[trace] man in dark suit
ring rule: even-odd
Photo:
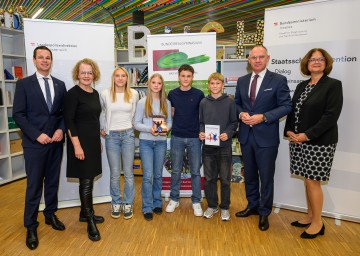
[[[13,107],[13,118],[23,133],[23,140],[22,144],[24,153],[25,163],[25,169],[27,176],[27,182],[24,217],[24,225],[27,229],[26,244],[30,250],[36,249],[38,245],[37,228],[39,224],[37,220],[39,206],[44,185],[45,208],[43,212],[45,217],[45,223],[52,226],[53,229],[60,230],[64,230],[66,226],[56,217],[55,212],[57,211],[58,199],[57,195],[58,191],[61,160],[62,158],[65,127],[63,117],[63,103],[66,90],[65,83],[49,75],[52,64],[52,54],[51,50],[44,46],[40,46],[34,49],[33,62],[37,70],[35,74],[17,81]]]
[[[235,97],[235,101],[240,121],[238,138],[240,142],[243,156],[246,194],[248,204],[246,209],[236,213],[236,217],[247,217],[251,215],[260,215],[259,224],[259,230],[266,231],[269,227],[268,217],[272,211],[274,184],[275,163],[278,151],[278,147],[280,142],[279,135],[279,119],[289,113],[292,109],[290,93],[287,83],[286,77],[272,72],[266,69],[267,64],[270,58],[265,47],[258,45],[251,50],[248,59],[252,69],[251,73],[239,78],[237,84]]]

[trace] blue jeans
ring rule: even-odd
[[[105,140],[105,144],[107,156],[110,168],[110,194],[112,198],[112,204],[133,204],[135,192],[134,180],[133,167],[135,148],[135,140],[134,131],[132,128],[127,130],[121,131],[110,131]],[[120,159],[122,159],[122,163],[123,171],[125,179],[124,188],[124,200],[122,200],[120,192],[120,176],[121,164]]]
[[[178,202],[180,197],[181,173],[183,169],[183,166],[185,151],[186,150],[189,162],[189,167],[191,174],[192,190],[192,194],[191,198],[193,203],[201,203],[201,177],[200,173],[201,159],[201,141],[197,138],[184,138],[178,137],[171,135],[171,160],[172,164],[171,181],[171,189],[170,196],[171,200]]]
[[[152,213],[154,208],[158,207],[162,207],[162,200],[161,196],[162,184],[162,174],[166,151],[167,144],[166,140],[160,141],[146,140],[140,139],[140,155],[142,163],[143,170],[142,187],[142,213]]]

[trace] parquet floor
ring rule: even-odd
[[[153,255],[207,255],[212,256],[235,255],[328,255],[360,255],[360,224],[351,222],[342,221],[340,226],[335,225],[334,220],[329,218],[323,218],[326,228],[325,235],[312,240],[304,240],[299,237],[303,229],[290,226],[290,222],[301,218],[303,213],[285,210],[270,215],[270,229],[265,232],[258,231],[258,216],[253,216],[243,219],[236,218],[234,214],[246,206],[244,184],[232,183],[231,202],[231,220],[227,222],[222,222],[218,213],[211,220],[193,216],[190,198],[181,199],[179,208],[173,213],[164,213],[160,216],[154,215],[153,221],[146,221],[141,212],[141,178],[139,175],[136,179],[136,196],[134,208],[134,217],[129,220],[110,218],[110,203],[95,205],[96,214],[102,215],[106,218],[105,223],[98,225],[102,238],[99,242],[92,242],[87,238],[86,223],[78,223],[79,207],[62,209],[56,213],[66,226],[66,231],[55,231],[49,226],[44,224],[44,218],[41,212],[39,216],[40,225],[38,231],[40,242],[39,247],[34,251],[30,251],[25,244],[26,230],[23,226],[23,210],[26,179],[0,186],[0,255],[4,256],[27,255]],[[205,199],[202,204],[204,211],[207,205]]]

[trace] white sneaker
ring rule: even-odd
[[[200,203],[194,203],[193,202],[192,207],[194,211],[194,215],[198,217],[199,217],[203,216],[203,211]]]
[[[221,217],[222,221],[229,221],[230,219],[230,214],[229,210],[225,209],[221,209]]]
[[[166,212],[171,213],[175,211],[175,207],[176,208],[179,206],[179,202],[175,202],[177,201],[170,200],[170,201],[166,208]]]
[[[212,208],[208,207],[206,211],[204,212],[203,216],[208,219],[212,218],[214,214],[218,212],[220,210],[217,208]]]
[[[119,218],[121,213],[121,205],[119,204],[112,204],[111,207],[111,217],[115,218]]]

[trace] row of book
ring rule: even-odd
[[[140,69],[132,67],[126,67],[126,69],[129,75],[129,78],[130,86],[145,86],[147,82],[148,78],[148,67],[146,67],[142,72]]]
[[[4,76],[6,80],[13,80],[22,79],[23,77],[23,71],[22,66],[12,66],[11,71],[7,70],[9,69],[4,69]]]

